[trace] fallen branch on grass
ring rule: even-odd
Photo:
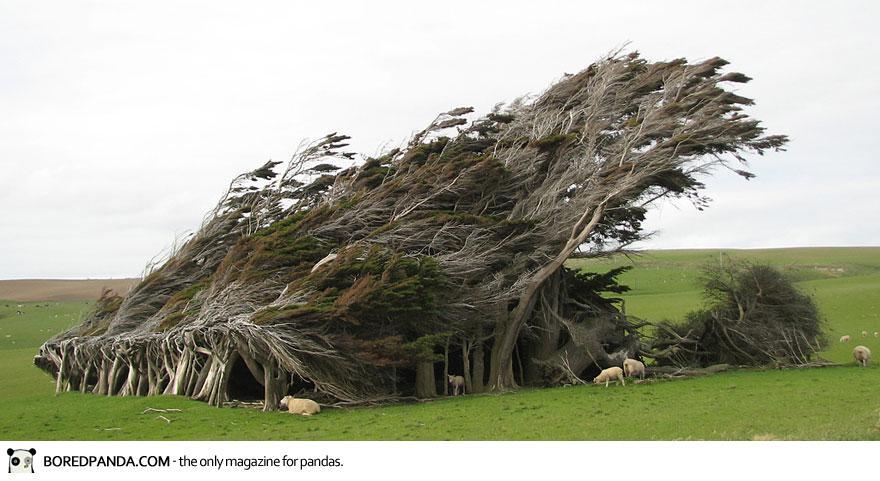
[[[160,409],[148,407],[141,413],[144,414],[151,412],[159,412],[163,413],[172,412],[182,412],[181,409],[171,408],[164,409]]]
[[[727,364],[717,364],[702,368],[692,368],[665,366],[654,366],[646,368],[646,373],[651,376],[656,377],[676,378],[702,376],[727,371],[732,367]]]

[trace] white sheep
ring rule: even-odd
[[[863,330],[861,333],[863,338],[868,336],[868,332]]]
[[[850,342],[851,338],[851,336],[849,335],[845,335],[840,337],[840,341],[839,342],[843,343]]]
[[[321,409],[319,404],[311,399],[301,398],[296,398],[292,396],[286,396],[280,400],[279,407],[282,409],[287,409],[289,413],[298,414],[305,416],[310,416],[314,414],[320,413]]]
[[[593,383],[598,384],[605,383],[605,387],[607,388],[610,380],[617,379],[625,387],[624,375],[623,371],[620,367],[614,366],[603,370],[594,378]]]
[[[645,373],[645,365],[640,361],[634,359],[626,358],[623,363],[623,368],[625,376],[630,377],[639,376],[640,379],[644,379]]]
[[[862,367],[866,367],[869,362],[871,358],[871,351],[867,347],[859,345],[861,346],[856,346],[853,350],[853,356],[857,363],[861,365]]]
[[[457,375],[448,375],[448,382],[453,388],[453,396],[458,396],[460,391],[462,395],[465,393],[465,380],[463,376]]]
[[[878,337],[880,337],[880,332],[876,331],[873,334],[875,338]]]

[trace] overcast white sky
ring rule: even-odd
[[[93,2],[2,0],[0,10],[0,278],[133,276],[179,233],[195,227],[234,175],[271,159],[286,160],[301,140],[339,131],[353,136],[356,150],[372,155],[386,143],[397,144],[442,111],[466,104],[486,112],[494,103],[541,90],[564,72],[575,72],[625,41],[651,59],[723,57],[755,80],[739,90],[758,102],[751,111],[773,133],[786,133],[793,139],[787,152],[755,160],[751,168],[759,177],[749,182],[722,172],[708,183],[713,205],[702,213],[687,205],[667,205],[652,213],[649,228],[660,231],[644,248],[880,245],[880,172],[876,134],[880,109],[878,2],[658,2],[484,2],[468,1],[400,2],[137,2],[119,1]]]

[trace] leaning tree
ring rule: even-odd
[[[273,161],[238,177],[198,230],[123,297],[106,294],[83,324],[44,343],[34,362],[56,377],[58,390],[81,390],[107,395],[178,394],[219,405],[247,391],[265,400],[264,409],[273,409],[282,395],[306,388],[341,402],[368,402],[404,396],[435,396],[440,373],[464,373],[469,392],[558,383],[639,353],[638,331],[619,311],[611,294],[625,290],[615,280],[620,271],[584,274],[564,267],[571,255],[597,256],[620,249],[644,235],[640,226],[649,205],[667,197],[685,197],[703,206],[701,176],[720,166],[748,178],[744,156],[783,147],[786,137],[769,134],[742,110],[753,102],[728,89],[750,79],[743,74],[723,71],[725,60],[648,62],[634,53],[615,54],[557,82],[541,95],[500,106],[484,117],[468,120],[471,108],[460,108],[441,114],[404,147],[340,170],[355,155],[345,151],[347,136],[332,134],[301,148],[285,166]]]

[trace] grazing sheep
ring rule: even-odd
[[[851,338],[851,336],[849,335],[843,335],[845,336],[841,336],[840,341],[842,343],[849,342]]]
[[[645,365],[640,361],[633,359],[626,358],[623,363],[623,368],[625,376],[630,377],[639,376],[640,379],[644,379],[645,373]]]
[[[862,337],[866,337],[868,336],[868,332],[863,330],[861,334],[862,334]]]
[[[314,414],[320,413],[321,409],[318,403],[310,399],[300,398],[296,398],[292,396],[286,396],[280,400],[279,407],[282,409],[287,409],[289,413],[298,414],[305,416],[310,416]]]
[[[861,346],[856,346],[853,350],[853,356],[857,363],[861,365],[862,367],[866,367],[869,362],[871,358],[871,351],[867,347],[859,345]]]
[[[874,337],[880,337],[880,332],[876,331],[872,334],[874,334]]]
[[[465,392],[465,380],[463,376],[457,375],[448,375],[448,382],[453,388],[453,395],[455,396],[459,395],[459,390],[463,395]]]
[[[609,368],[602,370],[598,376],[594,378],[593,383],[598,384],[605,383],[605,387],[607,388],[610,380],[617,379],[625,387],[624,375],[623,371],[620,367],[614,366]]]

